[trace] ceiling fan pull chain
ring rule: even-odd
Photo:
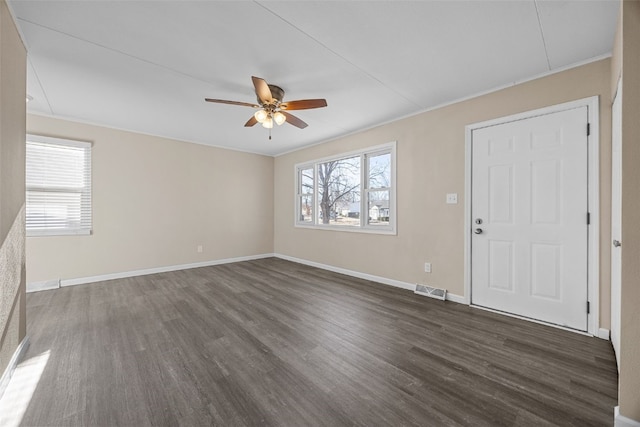
[[[271,134],[271,128],[269,128],[269,140],[271,140],[272,139]]]

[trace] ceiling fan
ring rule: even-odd
[[[259,108],[251,118],[245,123],[244,127],[251,127],[260,122],[264,128],[272,129],[274,122],[278,125],[282,125],[285,121],[301,129],[309,125],[287,111],[319,108],[328,106],[325,99],[311,99],[283,102],[284,90],[278,86],[269,84],[264,79],[252,76],[253,84],[255,88],[258,104],[235,101],[205,98],[207,102],[219,103]]]

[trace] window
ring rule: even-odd
[[[394,234],[395,230],[395,142],[340,156],[322,159],[308,163],[296,165],[296,226]]]
[[[26,151],[26,226],[27,236],[82,234],[91,234],[91,143],[85,142],[73,141],[27,134]]]

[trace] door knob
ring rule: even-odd
[[[613,246],[615,247],[619,247],[621,246],[621,242],[617,240],[614,239],[613,242]]]
[[[476,228],[474,231],[475,234],[480,234],[484,231],[480,228]]]

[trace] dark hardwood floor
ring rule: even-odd
[[[617,371],[610,342],[475,309],[464,305],[416,296],[412,292],[272,258],[260,260],[138,277],[28,294],[28,333],[32,341],[26,359],[50,350],[50,357],[22,421],[23,425],[175,426],[179,425],[382,426],[443,426],[612,425],[617,396]]]

